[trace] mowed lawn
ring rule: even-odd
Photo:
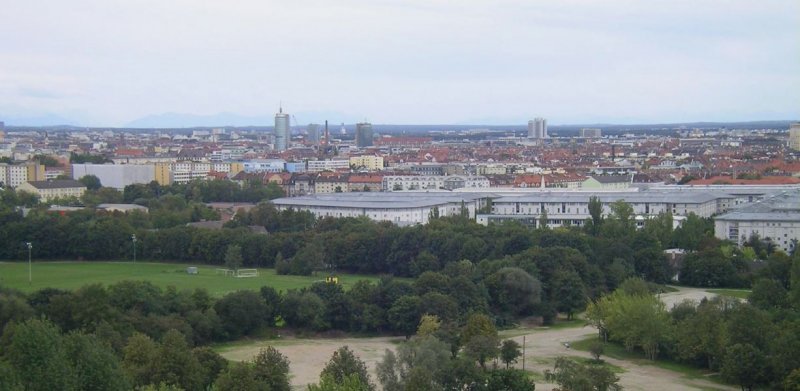
[[[0,287],[8,287],[29,292],[49,287],[72,290],[91,283],[111,284],[125,280],[145,280],[163,288],[174,286],[179,289],[206,288],[215,298],[237,290],[256,290],[264,286],[270,286],[280,291],[309,286],[314,282],[324,280],[327,274],[321,272],[313,276],[294,276],[276,275],[274,269],[259,269],[259,277],[237,278],[216,273],[217,266],[163,263],[129,262],[33,262],[32,267],[32,284],[28,284],[28,262],[0,262]],[[379,277],[375,276],[344,274],[338,273],[339,282],[346,290],[359,280],[378,281]],[[198,266],[199,274],[190,276],[186,271],[187,266]]]

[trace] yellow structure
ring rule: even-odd
[[[364,168],[368,170],[381,170],[384,165],[384,158],[380,156],[364,155],[366,156],[358,156],[350,157],[349,161],[350,167],[360,168]]]
[[[165,186],[171,184],[171,163],[156,163],[154,167],[155,167],[155,181],[160,185]]]
[[[790,125],[789,134],[789,148],[800,151],[800,123],[794,123]]]
[[[25,164],[27,171],[27,181],[45,181],[45,166],[43,165],[31,162]]]
[[[74,180],[53,180],[51,181],[29,181],[22,184],[17,187],[17,191],[22,192],[27,192],[38,196],[43,203],[56,198],[75,197],[81,197],[87,189],[81,182]]]

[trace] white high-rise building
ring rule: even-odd
[[[291,134],[290,131],[290,122],[289,115],[282,112],[282,108],[280,106],[279,111],[275,116],[275,150],[279,151],[283,151],[287,149]]]
[[[528,122],[528,138],[539,139],[543,139],[548,137],[547,132],[547,121],[543,118],[538,117]]]

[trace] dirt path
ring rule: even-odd
[[[289,358],[293,389],[304,390],[307,384],[317,382],[320,372],[335,350],[347,344],[367,365],[376,384],[375,366],[382,358],[386,349],[393,349],[403,338],[380,337],[376,338],[307,339],[292,339],[258,342],[245,346],[228,349],[220,353],[229,360],[249,360],[262,348],[271,344]],[[546,370],[552,370],[555,358],[562,356],[590,357],[588,353],[565,348],[564,343],[579,340],[597,334],[596,330],[588,326],[580,328],[546,329],[531,330],[525,334],[526,346],[526,359],[525,368],[542,373]],[[680,373],[663,369],[650,365],[642,365],[629,361],[604,358],[608,362],[623,368],[625,372],[620,375],[620,384],[627,390],[737,390],[737,388],[722,386],[706,380],[686,378]],[[667,304],[667,308],[685,299],[699,300],[706,296],[710,297],[715,295],[701,289],[679,288],[678,292],[669,293],[661,295],[661,299]],[[552,390],[556,385],[537,382],[537,390]],[[521,343],[524,336],[520,335],[511,338]],[[522,368],[521,360],[517,367]]]

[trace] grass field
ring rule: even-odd
[[[686,364],[664,359],[659,359],[655,361],[648,360],[641,351],[629,351],[619,344],[611,342],[605,344],[603,356],[629,361],[639,365],[652,365],[656,367],[681,373],[684,377],[692,379],[705,379],[720,384],[724,384],[717,374],[695,367]],[[591,344],[598,340],[597,336],[593,336],[588,338],[571,342],[571,348],[576,350],[589,351]]]
[[[249,278],[237,278],[216,274],[215,270],[217,266],[138,262],[134,264],[130,262],[34,262],[32,266],[32,283],[28,285],[28,262],[13,263],[9,262],[0,262],[0,286],[14,288],[25,292],[29,292],[48,287],[72,290],[91,283],[111,284],[125,280],[145,280],[163,288],[171,286],[181,289],[206,288],[213,296],[218,297],[237,290],[256,290],[263,286],[270,286],[280,291],[309,286],[316,281],[324,280],[326,275],[321,273],[315,276],[296,276],[276,275],[274,269],[259,269],[260,276]],[[378,276],[338,274],[340,284],[347,289],[359,280],[367,280],[377,282]],[[186,266],[197,266],[200,274],[190,275],[186,273]]]
[[[750,296],[751,290],[727,289],[708,289],[705,291],[709,292],[724,296],[732,297],[742,299],[746,299]]]

